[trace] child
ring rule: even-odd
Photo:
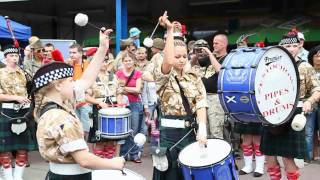
[[[95,80],[99,71],[95,70],[100,68],[109,45],[109,33],[113,31],[111,29],[105,30],[104,28],[104,33],[100,32],[100,45],[92,61],[79,80],[74,82],[72,78],[73,74],[73,67],[67,64],[59,62],[54,62],[41,67],[36,73],[33,79],[35,85],[34,89],[35,105],[34,114],[38,121],[37,139],[39,143],[39,150],[42,157],[49,161],[49,171],[47,176],[51,180],[91,180],[91,173],[89,169],[122,169],[125,162],[123,158],[119,157],[111,159],[103,159],[94,155],[89,153],[87,145],[84,139],[82,126],[74,111],[74,100],[79,101],[83,100],[85,90],[89,88]]]

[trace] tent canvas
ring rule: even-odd
[[[17,40],[27,41],[31,35],[31,27],[18,23],[14,21],[10,20],[10,23],[13,30],[15,36]],[[7,27],[7,24],[5,18],[2,16],[0,16],[0,38],[4,38],[9,39],[11,38],[11,35]]]

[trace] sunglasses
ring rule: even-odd
[[[43,49],[37,49],[34,51],[38,53],[45,52],[45,49],[41,48]]]

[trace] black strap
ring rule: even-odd
[[[305,62],[303,60],[298,60],[296,63],[298,69],[299,67],[300,66],[302,62]]]
[[[41,109],[40,113],[40,117],[41,116],[46,112],[52,109],[61,109],[61,107],[57,104],[53,102],[49,102]]]
[[[129,85],[128,84],[131,80],[134,74],[135,70],[134,69],[128,78],[128,80],[126,82],[125,86]]]
[[[180,93],[182,100],[183,105],[188,116],[192,116],[193,114],[191,110],[190,105],[188,102],[187,97],[186,97],[182,88],[179,82],[179,81],[175,75],[175,79],[179,87],[180,91]]]

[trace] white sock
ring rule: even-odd
[[[245,165],[241,170],[247,173],[251,173],[253,171],[252,162],[253,156],[252,155],[250,156],[244,156],[244,161]]]
[[[264,169],[265,157],[264,155],[262,156],[255,156],[256,163],[256,167],[254,172],[261,173],[259,174],[264,174]]]

